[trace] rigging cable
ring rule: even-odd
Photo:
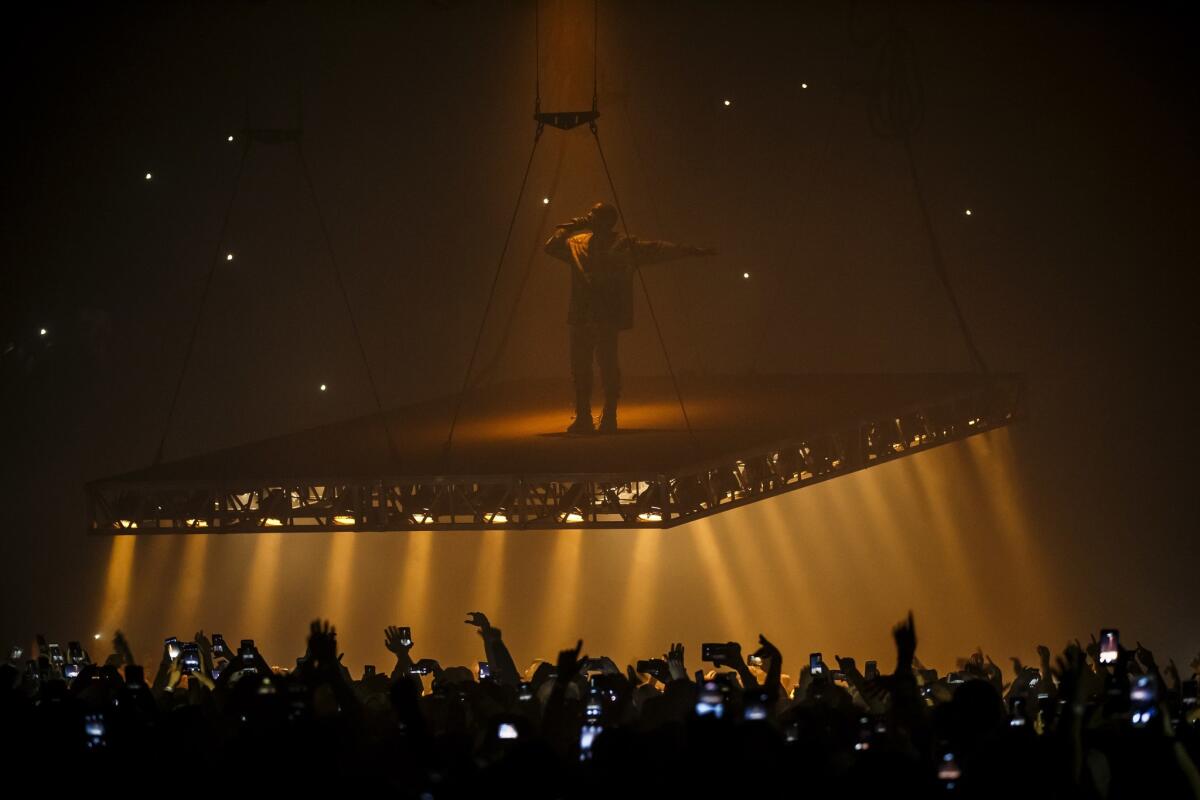
[[[296,140],[296,150],[305,180],[309,191],[333,270],[337,286],[350,321],[353,334],[366,374],[376,407],[377,414],[384,431],[390,455],[394,465],[399,465],[400,460],[398,451],[385,415],[377,383],[369,362],[359,327],[352,308],[326,222],[322,211],[304,152],[302,144]]]
[[[165,445],[193,352],[207,304],[207,301],[217,268],[221,260],[220,255],[226,235],[252,143],[248,136],[240,158],[232,190],[224,214],[216,246],[201,294],[196,317],[192,327],[184,357],[172,396],[169,403],[162,434],[151,466],[158,466],[162,461]]]

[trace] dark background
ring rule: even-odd
[[[929,619],[958,604],[941,571],[956,563],[989,601],[938,632],[943,655],[985,642],[1003,653],[1113,625],[1181,657],[1200,642],[1193,478],[1197,198],[1197,61],[1186,4],[600,3],[599,83],[604,144],[631,229],[646,236],[720,247],[721,256],[648,270],[649,285],[676,366],[697,373],[968,370],[971,364],[934,271],[903,147],[871,132],[880,41],[891,19],[910,33],[925,113],[911,141],[934,224],[965,313],[992,368],[1027,374],[1030,417],[989,444],[981,478],[964,488],[956,459],[979,456],[982,445],[921,457],[947,496],[940,521],[958,547],[930,560],[919,548],[932,529],[897,472],[843,479],[820,490],[834,503],[867,486],[887,521],[801,521],[821,499],[804,491],[761,509],[669,533],[668,550],[711,535],[745,556],[724,600],[712,600],[714,579],[675,560],[671,602],[631,589],[636,571],[612,562],[632,547],[622,534],[585,534],[578,585],[544,576],[566,541],[549,534],[513,538],[503,580],[478,597],[460,586],[461,570],[481,563],[482,534],[428,542],[401,534],[345,560],[345,586],[312,588],[335,558],[333,536],[285,542],[270,562],[285,588],[265,592],[296,615],[324,613],[332,595],[363,628],[416,618],[410,600],[430,626],[455,623],[459,605],[490,599],[512,610],[506,628],[530,649],[557,646],[528,613],[565,592],[653,606],[638,634],[616,624],[600,638],[623,657],[675,633],[699,608],[744,607],[710,628],[686,622],[697,640],[792,625],[798,612],[778,597],[735,597],[762,578],[753,560],[775,561],[745,530],[776,524],[799,559],[780,580],[806,583],[807,613],[830,622],[829,644],[882,644],[888,623],[913,604]],[[36,4],[6,23],[0,370],[4,409],[3,637],[21,642],[40,629],[66,640],[124,624],[147,640],[191,626],[250,624],[233,611],[255,577],[237,570],[260,544],[236,537],[208,545],[198,567],[181,541],[139,543],[131,580],[114,579],[117,544],[84,532],[83,483],[151,462],[212,258],[231,250],[236,260],[218,265],[167,446],[167,458],[364,414],[373,402],[294,150],[257,148],[249,156],[225,243],[216,241],[241,154],[240,128],[291,126],[302,113],[305,152],[383,401],[391,406],[453,392],[461,380],[532,137],[534,7],[529,2]],[[531,176],[481,350],[482,382],[565,374],[565,272],[537,252],[552,225],[609,196],[589,134],[547,132]],[[586,108],[592,92],[592,4],[549,0],[541,3],[542,106]],[[886,572],[887,557],[849,541],[864,524],[913,549],[902,581],[835,568],[851,559]],[[639,297],[638,326],[622,343],[628,374],[663,374],[662,359]],[[421,576],[428,603],[394,586],[395,611],[352,599],[394,584],[387,570]],[[549,628],[565,637],[592,630],[597,607],[582,601]],[[819,570],[805,538],[814,532],[847,548]],[[173,600],[185,575],[215,622]],[[1007,529],[1022,548],[992,552],[983,540]],[[851,614],[844,595],[872,593],[888,596]],[[442,609],[441,583],[461,587]]]

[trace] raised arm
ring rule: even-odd
[[[577,217],[568,222],[557,225],[554,232],[544,245],[544,252],[548,255],[568,263],[573,263],[569,246],[566,241],[573,235],[589,227],[589,223],[586,217]]]

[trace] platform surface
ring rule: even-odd
[[[573,391],[567,379],[503,384],[471,392],[465,400],[449,459],[443,448],[453,408],[453,397],[389,411],[386,416],[400,458],[398,463],[391,458],[378,417],[366,417],[306,430],[193,457],[106,479],[128,483],[252,479],[277,480],[282,476],[338,475],[348,478],[382,475],[654,474],[713,459],[783,439],[794,438],[980,389],[984,379],[974,374],[817,374],[805,375],[690,377],[679,382],[695,436],[688,435],[669,379],[627,379],[620,407],[620,430],[616,435],[568,436],[563,432],[571,420]]]

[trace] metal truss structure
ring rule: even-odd
[[[264,532],[610,528],[627,529],[672,527],[1004,426],[1019,416],[1022,403],[1022,381],[1010,378],[992,380],[969,391],[848,424],[833,426],[658,474],[538,474],[345,477],[330,475],[251,481],[97,481],[87,487],[90,531],[99,535]]]

